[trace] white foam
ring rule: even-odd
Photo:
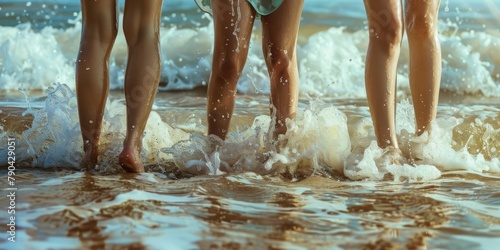
[[[288,142],[285,148],[281,149],[279,153],[276,153],[272,156],[280,155],[280,162],[287,164],[298,162],[302,159],[313,159],[313,167],[325,166],[341,173],[343,172],[344,159],[349,153],[351,149],[351,143],[349,135],[346,116],[336,108],[332,107],[328,107],[317,110],[306,110],[298,115],[296,121],[291,121],[287,123],[288,130],[285,137]],[[286,162],[281,161],[285,157]]]
[[[344,161],[350,153],[350,147],[362,149],[366,173],[358,174],[364,178],[379,178],[380,170],[374,163],[381,153],[369,147],[374,138],[373,128],[367,107],[355,108],[361,118],[349,125],[344,114],[335,108],[316,107],[313,103],[301,106],[296,120],[288,122],[289,132],[281,139],[289,143],[277,153],[269,144],[269,115],[257,116],[253,123],[230,134],[217,153],[209,153],[207,138],[202,135],[206,130],[201,117],[195,115],[185,122],[172,125],[163,121],[159,111],[151,112],[144,137],[143,154],[146,164],[161,164],[173,160],[181,169],[201,167],[199,171],[214,174],[251,171],[265,173],[283,165],[316,169],[325,167],[336,172],[344,172]],[[71,166],[78,168],[83,153],[74,92],[74,66],[81,28],[81,21],[77,16],[73,27],[57,30],[50,27],[35,32],[28,24],[15,27],[0,27],[0,77],[3,83],[0,88],[12,90],[22,87],[26,89],[46,89],[47,97],[41,109],[29,108],[23,115],[34,115],[32,127],[24,131],[17,145],[21,165],[44,167]],[[415,131],[413,108],[408,100],[402,100],[397,107],[397,131],[404,151],[419,155],[425,165],[435,166],[441,171],[464,169],[476,172],[500,172],[498,153],[500,146],[497,137],[499,130],[494,120],[498,118],[498,110],[493,107],[439,107],[444,116],[437,119],[429,138],[417,137],[404,131]],[[368,39],[366,31],[348,32],[344,29],[334,27],[312,35],[298,50],[301,79],[301,95],[314,95],[365,98],[363,67]],[[494,32],[447,32],[440,35],[443,51],[443,83],[441,88],[455,93],[478,94],[494,97],[499,95],[499,58],[491,51],[498,51],[500,37]],[[189,89],[206,84],[210,72],[213,26],[211,21],[206,27],[179,29],[174,25],[168,28],[162,27],[161,38],[163,68],[162,77],[170,83],[165,89]],[[101,162],[104,166],[116,164],[116,155],[120,153],[125,132],[125,105],[119,100],[108,102],[103,125]],[[248,61],[238,86],[239,93],[269,93],[268,77],[259,42],[254,40],[251,45]],[[120,32],[111,57],[111,88],[121,88],[126,59],[126,44]],[[409,96],[407,72],[408,56],[406,40],[403,45],[398,78],[398,96]],[[464,132],[459,126],[468,121],[460,118],[477,115],[471,139],[457,138],[466,147],[456,149],[457,137],[452,134]],[[451,29],[453,25],[440,22],[440,29]],[[161,152],[161,148],[170,148],[168,154]],[[484,143],[484,147],[476,147],[477,141]],[[1,137],[8,134],[2,130]]]
[[[62,48],[68,45],[69,41],[65,40],[59,41],[58,36],[66,36],[65,32],[75,35],[74,30],[71,28],[65,31],[59,31],[52,28],[48,27],[38,32],[33,31],[30,24],[25,24],[14,27],[0,27],[0,66],[0,88],[8,90],[16,90],[20,87],[28,89],[44,89],[55,82],[74,83],[74,69],[70,58],[63,54]]]
[[[482,32],[472,32],[467,32],[451,37],[447,37],[441,36],[441,43],[443,60],[442,84],[441,89],[448,90],[460,94],[480,94],[491,97],[498,97],[500,94],[500,87],[499,83],[500,79],[500,62],[498,58],[494,56],[500,49],[500,37]]]
[[[434,166],[430,165],[418,165],[414,166],[406,164],[401,165],[388,165],[387,168],[388,172],[394,176],[394,180],[405,180],[428,181],[438,179],[441,175],[441,171]]]
[[[74,90],[75,86],[74,64],[78,51],[81,27],[81,20],[78,16],[73,22],[74,26],[59,30],[49,26],[39,31],[32,30],[29,24],[23,24],[16,27],[0,27],[0,78],[3,83],[0,88],[13,91],[21,86],[27,89],[44,89],[56,82],[64,83]],[[364,88],[364,63],[368,41],[368,33],[365,29],[350,33],[341,27],[333,27],[327,30],[316,33],[309,37],[305,44],[298,46],[298,55],[301,95],[308,94],[330,96],[364,98],[366,94]],[[440,36],[443,59],[443,73],[441,89],[461,94],[480,94],[492,97],[500,97],[500,63],[498,57],[494,56],[500,45],[500,37],[498,33],[485,31],[447,32],[457,27],[454,23],[440,21],[440,28],[443,32]],[[161,28],[162,81],[169,84],[162,90],[185,89],[189,90],[207,84],[211,68],[213,41],[213,21],[207,25],[194,28],[178,28],[174,25]],[[238,86],[239,93],[269,93],[269,79],[265,62],[263,58],[260,42],[254,38],[251,43],[247,62]],[[122,89],[127,57],[127,48],[121,27],[110,58],[110,84],[112,89]],[[398,74],[398,95],[409,96],[408,79],[408,46],[406,38],[403,43]],[[209,14],[203,17],[211,20]]]
[[[475,119],[474,125],[478,128],[469,132],[471,137],[480,138],[480,142],[486,142],[474,152],[468,152],[468,142],[454,135],[454,130],[460,132],[464,124],[464,119],[453,116],[438,117],[431,126],[431,133],[425,133],[419,136],[409,132],[415,130],[413,113],[411,104],[404,100],[398,104],[397,121],[397,131],[399,144],[404,155],[417,159],[414,165],[395,166],[389,161],[383,157],[386,152],[377,146],[373,133],[372,125],[362,126],[357,126],[355,134],[368,135],[364,141],[360,135],[350,140],[358,138],[355,149],[346,159],[345,175],[353,179],[361,179],[382,180],[388,173],[392,174],[395,180],[408,180],[413,181],[430,180],[439,178],[442,171],[465,170],[480,173],[485,172],[498,173],[500,169],[498,155],[493,148],[497,148],[500,144],[495,138],[500,133],[500,129],[495,129],[491,123],[498,111],[494,109],[489,113],[484,106],[468,107],[448,107],[447,109],[453,110],[465,116],[476,114],[480,117]],[[457,143],[466,144],[461,148],[455,149]],[[489,154],[489,159],[484,156]]]
[[[259,173],[265,173],[281,165],[296,166],[306,163],[304,167],[313,169],[323,165],[339,172],[343,170],[343,158],[347,156],[350,150],[350,142],[345,115],[336,108],[331,107],[315,110],[308,110],[298,113],[296,121],[287,121],[288,131],[280,140],[287,141],[286,145],[277,153],[269,143],[269,133],[264,131],[269,131],[270,117],[266,115],[257,116],[252,126],[240,131],[229,133],[228,138],[224,143],[220,141],[216,142],[219,146],[217,151],[211,152],[210,141],[218,139],[197,134],[193,134],[189,141],[182,141],[168,149],[163,151],[172,154],[177,165],[183,170],[194,173],[217,174],[224,172],[240,172],[251,171]]]
[[[34,117],[31,127],[23,132],[16,145],[16,154],[20,166],[25,165],[41,167],[53,167],[62,166],[80,168],[80,161],[83,155],[82,142],[77,109],[76,96],[68,86],[59,84],[48,89],[44,107],[40,109],[29,109],[23,113]],[[159,154],[159,149],[171,146],[180,140],[187,139],[188,134],[180,129],[173,128],[162,120],[158,113],[154,112],[150,114],[143,139],[143,158],[147,164],[158,164],[169,159],[167,154]],[[116,165],[116,157],[121,151],[126,129],[125,124],[125,107],[122,101],[107,102],[105,113],[100,144],[102,165]],[[7,133],[2,133],[3,137]]]
[[[300,64],[301,91],[317,95],[328,95],[348,97],[364,97],[364,56],[367,45],[367,37],[364,31],[357,32],[352,34],[345,32],[343,28],[332,28],[324,32],[320,32],[310,37],[307,43],[299,49]]]

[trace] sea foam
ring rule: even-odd
[[[78,18],[73,21],[74,25],[64,29],[56,29],[49,26],[39,31],[33,30],[29,24],[22,24],[15,27],[0,27],[0,78],[2,82],[1,89],[13,91],[21,86],[29,90],[44,90],[55,82],[64,83],[74,90],[75,86],[75,64],[79,43],[82,22]],[[304,44],[298,44],[297,53],[299,62],[301,95],[317,95],[343,97],[364,98],[364,63],[368,41],[368,32],[364,30],[351,32],[342,27],[334,27],[312,34]],[[482,31],[456,31],[456,24],[440,21],[440,38],[443,60],[443,73],[441,89],[454,93],[500,97],[500,73],[498,57],[494,56],[500,45],[500,37],[497,33],[486,30]],[[178,28],[174,25],[162,27],[160,40],[162,63],[162,81],[161,90],[187,90],[206,85],[210,76],[213,41],[213,23],[209,15],[203,16],[210,21],[208,25],[191,28]],[[237,88],[240,93],[269,93],[269,80],[260,42],[254,38],[251,42],[247,63]],[[121,27],[110,58],[110,81],[111,89],[123,89],[124,71],[126,67],[127,48]],[[408,46],[406,38],[402,45],[398,74],[399,95],[409,96],[408,79]]]

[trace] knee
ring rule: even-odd
[[[292,63],[292,61],[294,57],[294,51],[292,50],[286,50],[273,47],[272,47],[267,50],[264,51],[265,55],[266,64],[268,65],[269,71],[277,72],[281,72],[289,69]]]
[[[231,79],[238,78],[244,66],[244,60],[238,57],[235,52],[228,51],[218,52],[214,51],[214,58],[212,68],[213,66],[213,72],[215,77],[223,78],[225,82],[226,81],[231,81]]]
[[[103,46],[108,46],[114,43],[118,33],[118,28],[116,23],[109,23],[111,24],[90,25],[86,25],[82,28],[83,30],[82,35],[84,40],[88,41],[97,42]]]
[[[412,14],[407,15],[406,20],[406,29],[409,39],[423,39],[430,38],[436,35],[437,26],[437,22],[432,15],[425,15],[417,13],[412,13],[411,11],[407,11]]]
[[[399,46],[401,43],[404,29],[402,19],[395,17],[390,19],[391,21],[380,23],[378,22],[369,24],[369,30],[370,42],[377,43],[384,47],[388,49],[392,48],[395,46]]]
[[[153,44],[158,43],[159,39],[159,31],[155,29],[153,25],[144,25],[140,26],[132,25],[124,25],[123,29],[125,38],[129,46],[133,46],[142,42],[148,43],[149,44]]]

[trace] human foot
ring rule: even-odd
[[[430,143],[430,134],[426,131],[422,133],[422,134],[418,136],[410,133],[404,129],[401,132],[401,139],[402,137],[401,143],[402,147],[401,147],[404,156],[411,164],[415,164],[425,162],[424,151],[424,146]]]
[[[81,164],[82,168],[88,171],[94,168],[97,164],[98,153],[96,149],[90,149],[85,152],[80,164]]]
[[[122,168],[126,171],[130,173],[140,173],[145,172],[143,163],[142,162],[141,158],[140,153],[136,153],[135,154],[133,150],[125,149],[124,149],[119,156],[119,163]]]
[[[404,156],[403,155],[402,151],[398,148],[390,147],[388,147],[383,154],[381,158],[382,159],[386,161],[386,164],[401,165],[406,164],[408,163]]]

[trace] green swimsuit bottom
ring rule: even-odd
[[[258,14],[263,15],[268,15],[274,12],[282,4],[284,0],[247,0],[254,8]],[[195,1],[202,10],[211,14],[212,14],[212,11],[211,0],[195,0]]]

